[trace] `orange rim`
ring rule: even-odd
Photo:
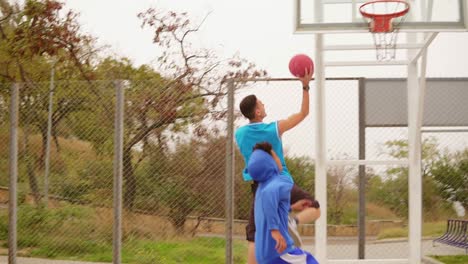
[[[359,10],[361,14],[365,17],[373,19],[377,18],[384,19],[389,19],[399,17],[404,15],[409,12],[410,7],[409,3],[405,1],[399,0],[385,0],[381,1],[373,1],[365,3],[361,5]],[[404,10],[392,13],[384,14],[376,14],[367,12],[363,10],[363,8],[374,3],[401,3],[405,5],[406,6]]]

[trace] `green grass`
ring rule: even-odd
[[[385,239],[396,238],[407,237],[408,235],[408,230],[405,228],[387,228],[389,229],[385,229],[382,231],[377,235],[377,239]]]
[[[429,223],[423,223],[423,236],[428,237],[437,237],[441,235],[445,232],[446,228],[446,222],[431,222]],[[402,228],[392,228],[386,229],[382,231],[377,235],[377,239],[400,238],[404,237],[404,238],[408,237],[408,229],[409,228],[406,227]]]
[[[447,225],[446,221],[442,221],[440,222],[436,222],[424,223],[423,226],[423,236],[437,237],[440,236],[445,233],[447,226]]]
[[[453,256],[431,256],[434,258],[438,260],[443,263],[448,264],[464,264],[468,263],[468,255],[455,255]]]
[[[128,240],[123,243],[122,256],[123,263],[154,264],[160,264],[185,263],[189,264],[204,263],[225,263],[225,243],[224,239],[218,238],[196,238],[190,239],[168,241]],[[65,241],[61,241],[60,245],[55,243],[47,244],[30,252],[30,257],[43,257],[52,259],[77,260],[103,262],[112,262],[112,248],[110,244],[104,244],[94,243],[90,241],[83,241],[78,238]],[[246,263],[245,259],[247,247],[245,241],[235,241],[234,246],[234,263]],[[80,251],[79,255],[76,250]]]
[[[218,238],[195,238],[190,240],[183,240],[171,242],[138,241],[132,242],[123,250],[123,261],[130,263],[159,263],[163,264],[182,263],[225,263],[225,243],[224,239]],[[247,259],[245,259],[247,247],[245,241],[235,241],[234,246],[234,263],[245,263]]]
[[[105,262],[112,262],[112,226],[104,223],[93,220],[97,212],[91,208],[83,206],[70,205],[59,208],[46,209],[42,208],[35,208],[27,205],[23,205],[19,207],[18,240],[19,255],[27,257],[54,259]],[[189,264],[210,263],[216,264],[225,262],[225,240],[221,238],[191,238],[149,239],[142,236],[134,236],[124,236],[122,247],[122,262],[132,264],[168,264],[185,263]],[[246,263],[247,245],[244,240],[235,240],[233,249],[234,257],[234,263]],[[7,210],[0,210],[0,241],[4,241],[0,247],[7,247]]]

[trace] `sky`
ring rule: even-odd
[[[66,6],[80,13],[79,19],[84,31],[98,38],[100,45],[110,45],[109,53],[130,58],[136,65],[149,64],[157,68],[156,60],[160,52],[152,40],[153,35],[150,30],[141,28],[141,22],[136,15],[153,6],[161,10],[187,12],[192,21],[200,22],[209,15],[195,40],[201,46],[214,50],[222,58],[227,58],[237,53],[242,57],[254,62],[260,69],[266,69],[271,77],[291,77],[287,67],[289,59],[295,54],[304,53],[314,59],[316,55],[314,46],[315,38],[314,34],[294,34],[293,19],[293,1],[259,0],[137,0],[65,0]],[[356,85],[345,82],[327,90],[327,132],[328,136],[327,144],[330,149],[330,156],[346,153],[356,156],[357,146],[356,130],[357,124],[357,100]],[[428,49],[427,77],[468,77],[468,33],[440,33]],[[299,110],[301,90],[288,90],[300,84],[294,82],[287,84],[268,84],[268,91],[260,87],[240,92],[239,96],[250,93],[261,93],[270,113],[266,119],[287,117],[295,109]],[[374,67],[352,67],[326,68],[326,77],[406,77],[406,67],[401,66]],[[285,147],[294,154],[313,153],[314,137],[314,125],[313,104],[311,114],[307,121],[284,139],[287,143]],[[352,43],[373,44],[370,33],[359,34],[325,35],[326,45]],[[336,60],[359,59],[362,55],[374,60],[376,54],[372,50],[365,53],[337,52],[325,54],[325,60]],[[385,138],[403,138],[407,136],[403,130],[369,130],[369,137],[380,138],[383,132],[391,135]],[[448,136],[450,142],[456,144],[461,139]],[[380,150],[377,143],[372,149],[376,156]],[[405,40],[405,34],[401,33],[399,40]],[[312,103],[314,96],[312,88]],[[276,104],[282,107],[272,107]]]
[[[132,58],[136,64],[151,63],[158,56],[158,49],[152,42],[152,32],[140,28],[141,21],[135,15],[151,7],[159,7],[163,10],[186,11],[195,22],[200,22],[208,13],[209,15],[202,29],[199,40],[203,46],[217,51],[221,57],[229,57],[236,53],[255,62],[261,67],[269,70],[272,75],[286,75],[288,59],[296,53],[310,53],[309,47],[314,43],[313,36],[293,36],[291,20],[292,6],[276,1],[281,5],[273,9],[269,1],[258,1],[190,0],[170,1],[140,0],[136,1],[122,0],[102,0],[98,1],[88,0],[67,0],[66,5],[82,14],[80,20],[83,24],[84,28],[94,35],[99,37],[102,43],[110,44],[117,53]]]
[[[152,31],[140,27],[141,21],[137,18],[137,14],[151,7],[156,7],[162,10],[185,11],[194,22],[201,22],[205,16],[209,14],[200,33],[198,41],[205,47],[216,50],[220,57],[229,57],[236,53],[256,63],[259,67],[267,70],[272,77],[289,77],[287,63],[292,56],[298,53],[304,53],[314,58],[314,34],[293,34],[293,1],[243,0],[232,1],[224,0],[106,0],[65,0],[66,6],[82,14],[79,19],[85,31],[99,38],[100,43],[110,45],[113,53],[131,58],[136,64],[153,64],[158,55],[158,48],[152,42]],[[459,77],[468,75],[468,60],[458,58],[468,58],[468,33],[440,33],[430,47],[427,74],[434,77]],[[404,67],[392,66],[389,70],[378,67],[351,67],[327,68],[327,76],[366,76],[405,75]],[[340,36],[328,35],[325,40],[330,44],[345,43],[354,43],[359,39],[365,44],[373,44],[370,33],[360,36],[349,34]],[[330,60],[343,60],[362,56],[363,53],[335,52],[326,54]],[[368,51],[370,56],[374,55],[373,51]],[[404,39],[404,34],[401,33],[400,39]]]

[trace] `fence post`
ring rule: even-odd
[[[229,80],[227,85],[228,89],[228,107],[227,130],[226,153],[225,192],[226,221],[225,225],[226,247],[226,259],[225,264],[233,264],[233,228],[234,208],[233,204],[234,198],[234,152],[234,141],[233,137],[234,121],[234,80]]]
[[[120,80],[115,82],[116,105],[115,108],[115,127],[114,134],[115,132],[114,145],[114,191],[114,212],[113,235],[113,264],[121,264],[121,257],[122,225],[122,202],[123,156],[123,134],[124,126],[123,128],[124,112],[124,88],[123,81]]]
[[[46,147],[45,158],[44,163],[45,161],[44,188],[44,202],[46,209],[48,206],[48,195],[49,183],[50,161],[51,138],[52,120],[53,103],[54,91],[54,87],[55,67],[55,63],[54,61],[51,71],[51,76],[49,92],[48,118],[47,130]]]
[[[17,191],[18,169],[18,117],[19,85],[16,83],[11,86],[10,119],[10,152],[9,171],[10,175],[9,180],[9,221],[8,244],[8,264],[16,264],[17,240]]]
[[[366,226],[366,193],[365,195],[366,187],[366,165],[359,165],[358,175],[359,179],[358,188],[359,192],[358,197],[358,238],[358,259],[365,259]],[[365,78],[359,78],[358,83],[358,93],[359,109],[358,113],[359,117],[359,136],[358,140],[359,144],[359,160],[366,160],[366,124],[365,117],[366,119],[365,100]]]

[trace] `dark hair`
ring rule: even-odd
[[[264,141],[266,142],[261,142],[256,144],[253,148],[253,150],[261,149],[262,150],[270,154],[271,156],[272,154],[272,145],[268,142]]]
[[[250,120],[254,118],[255,118],[255,110],[257,102],[257,100],[256,96],[252,94],[253,95],[249,95],[242,99],[242,100],[240,103],[240,108],[241,112],[244,116]]]

